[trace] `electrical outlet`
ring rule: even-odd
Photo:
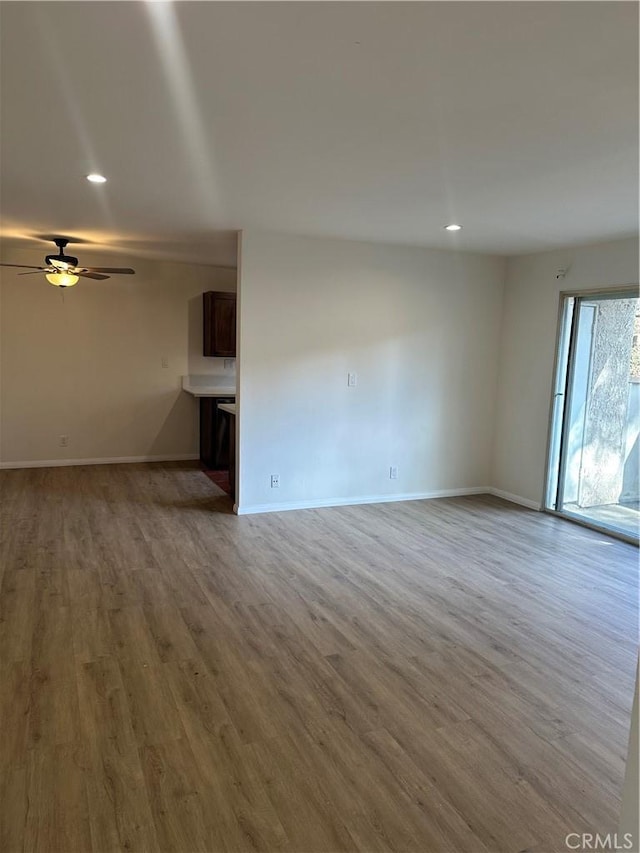
[[[397,479],[398,477],[398,467],[396,466],[390,466],[389,473],[389,478],[392,479]]]
[[[169,361],[167,356],[163,356],[161,359],[161,364],[162,368],[168,368],[169,366]]]
[[[357,374],[354,372],[349,372],[348,375],[348,386],[351,387],[355,387],[357,384]]]
[[[280,482],[279,474],[272,474],[271,477],[271,488],[279,488]]]
[[[224,361],[224,369],[227,370],[233,370],[235,365],[235,359],[233,358],[225,358]]]
[[[68,435],[61,435],[59,438],[59,445],[62,447],[67,447],[68,445],[69,439]]]

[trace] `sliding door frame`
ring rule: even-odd
[[[584,302],[605,300],[611,298],[640,298],[639,284],[626,284],[603,288],[559,292],[559,299],[557,327],[548,429],[544,491],[542,507],[545,512],[638,546],[640,540],[617,529],[598,524],[559,510],[557,506],[562,506],[567,459],[567,419],[570,412],[576,361],[575,356],[578,334],[580,307]],[[564,346],[570,299],[574,300],[571,309],[571,324],[565,365],[563,364]],[[556,436],[557,420],[556,403],[558,396],[563,396],[562,417],[560,424],[560,435]],[[551,480],[554,464],[554,442],[559,439],[557,472],[555,486]],[[561,369],[565,372],[562,392],[558,388]]]

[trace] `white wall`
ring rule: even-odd
[[[166,458],[198,455],[197,402],[181,390],[181,376],[188,372],[220,372],[223,359],[201,359],[201,313],[197,313],[204,289],[235,290],[236,270],[134,259],[92,253],[82,246],[81,260],[87,264],[135,267],[136,276],[115,276],[105,281],[82,280],[64,293],[39,276],[17,276],[18,270],[3,268],[0,283],[0,462],[5,466],[49,460],[53,461],[142,457]],[[4,250],[4,262],[31,264],[39,260],[37,250]],[[60,435],[69,435],[68,448],[59,447]],[[162,368],[162,357],[168,358],[168,368]]]
[[[332,502],[489,486],[540,503],[543,488],[559,291],[627,284],[638,280],[638,241],[630,240],[509,259],[501,336],[503,260],[490,257],[343,241],[288,237],[250,231],[243,236],[241,330],[242,362],[240,510],[264,505]],[[98,265],[134,265],[138,275],[100,282],[84,281],[64,294],[35,275],[22,277],[5,267],[0,278],[0,461],[3,465],[53,460],[192,455],[197,454],[197,403],[179,390],[182,373],[222,372],[222,361],[202,358],[200,302],[203,289],[235,289],[235,270],[93,254],[83,247],[82,259]],[[34,263],[34,250],[4,250],[5,262]],[[349,390],[345,376],[350,369],[359,373],[359,386]],[[280,490],[269,489],[269,474],[281,474]],[[564,281],[555,280],[557,268],[571,265]],[[399,480],[388,479],[388,466],[399,466]],[[69,447],[60,448],[58,438],[69,434]],[[494,395],[499,356],[499,384],[497,406]],[[169,358],[169,369],[161,368],[162,356]]]
[[[500,490],[540,505],[543,497],[548,429],[560,292],[604,288],[620,285],[638,283],[638,240],[619,241],[512,258],[508,259],[500,356],[499,385],[494,447],[493,485]],[[558,281],[556,275],[559,268],[569,268],[566,277]]]
[[[247,512],[275,506],[313,505],[478,488],[489,486],[504,262],[495,257],[325,239],[313,239],[250,231],[242,233],[239,278],[240,351],[239,390],[239,512]],[[347,388],[348,371],[358,374],[358,386]],[[270,489],[270,473],[280,474],[280,488]],[[391,464],[399,467],[398,480],[388,479]]]

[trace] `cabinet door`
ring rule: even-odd
[[[213,454],[213,468],[216,470],[225,470],[229,468],[229,435],[232,419],[229,414],[217,408],[219,403],[235,403],[235,397],[228,397],[226,398],[215,398],[215,404],[216,406],[214,424],[214,430],[212,438]]]
[[[203,293],[203,352],[204,356],[236,357],[236,293],[212,292]]]
[[[217,398],[203,397],[200,400],[200,459],[207,468],[213,468],[215,464],[215,444],[214,440],[215,430],[215,419],[217,411]]]
[[[217,405],[222,402],[231,403],[235,402],[235,397],[201,397],[200,402],[200,459],[207,468],[214,470],[226,470],[229,466],[229,434],[230,418],[228,414],[219,410]]]

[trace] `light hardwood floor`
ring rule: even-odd
[[[0,850],[77,853],[92,851],[324,851],[394,851],[466,853],[564,851],[567,832],[615,832],[627,742],[637,644],[637,549],[558,519],[483,497],[303,511],[236,518],[228,500],[201,472],[186,464],[10,470],[0,473],[3,527],[0,598]]]

